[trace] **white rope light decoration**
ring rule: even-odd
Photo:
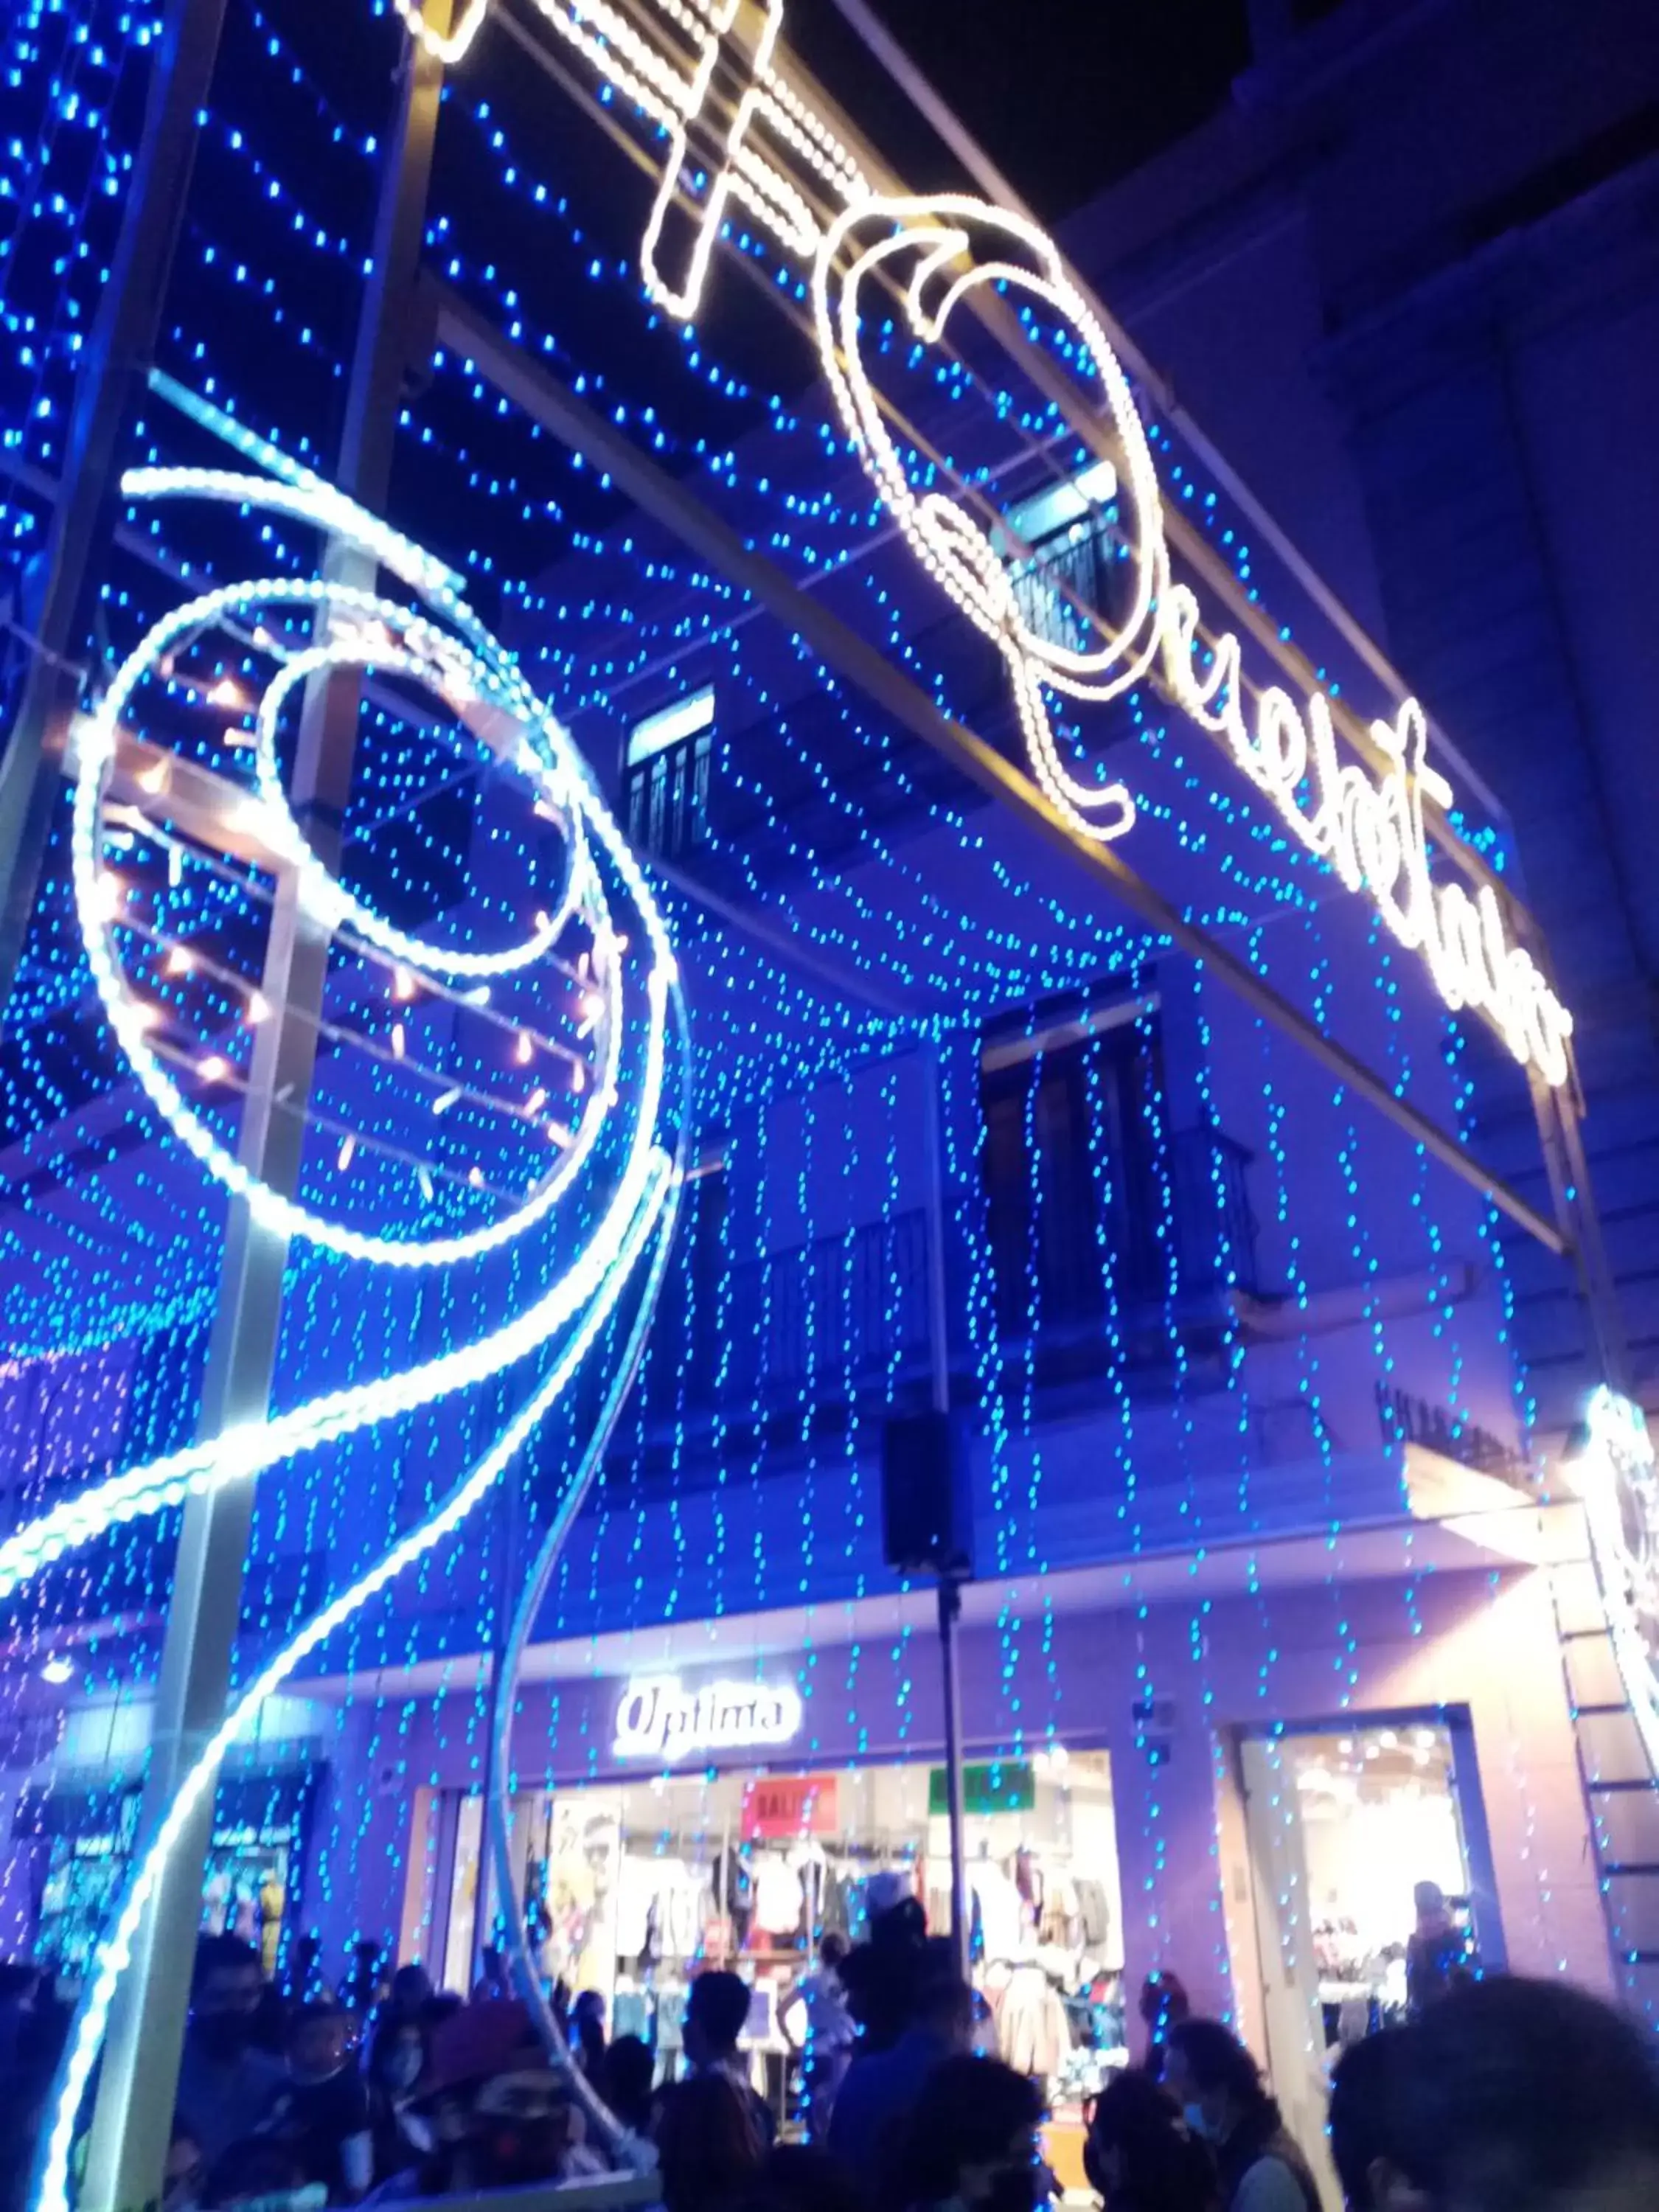
[[[69,2166],[78,2109],[107,2027],[110,2008],[162,1869],[228,1747],[295,1668],[409,1565],[452,1534],[489,1492],[579,1370],[623,1293],[648,1257],[634,1340],[649,1322],[681,1180],[666,1056],[671,1012],[683,1027],[673,951],[653,894],[568,736],[462,598],[459,579],[440,562],[258,441],[238,441],[276,476],[209,470],[134,469],[121,482],[127,498],[200,497],[287,514],[389,571],[424,601],[426,611],[331,579],[264,578],[217,586],[165,615],[128,655],[79,738],[71,867],[78,918],[95,987],[132,1072],[177,1139],[215,1180],[272,1230],[371,1268],[454,1267],[485,1258],[540,1224],[594,1166],[601,1133],[626,1104],[629,1117],[602,1204],[574,1255],[554,1276],[533,1270],[531,1303],[472,1341],[398,1372],[326,1393],[267,1420],[251,1421],[118,1474],[57,1507],[0,1542],[0,1595],[11,1594],[56,1559],[109,1529],[408,1413],[550,1352],[554,1363],[493,1445],[423,1523],[307,1623],[237,1701],[145,1848],[114,1925],[100,1946],[83,1993],[46,2136],[37,2203],[42,2212],[67,2212]],[[492,1222],[463,1234],[419,1239],[351,1228],[273,1188],[238,1160],[187,1099],[147,1034],[149,1015],[122,971],[101,864],[104,805],[127,710],[173,646],[217,622],[273,607],[316,610],[321,635],[290,653],[262,629],[259,641],[283,664],[257,707],[254,765],[258,829],[276,864],[296,872],[301,904],[319,927],[372,946],[415,976],[475,978],[548,971],[571,979],[556,949],[568,926],[580,925],[592,946],[581,999],[592,1081],[577,1130],[525,1199]],[[276,747],[283,708],[301,686],[333,672],[374,667],[429,690],[520,773],[565,836],[568,863],[557,905],[523,941],[496,952],[446,946],[399,929],[345,888],[307,841],[282,785]],[[605,883],[619,884],[644,943],[629,961]],[[580,1462],[591,1473],[622,1396],[614,1390]]]
[[[1447,1008],[1486,1012],[1516,1057],[1557,1086],[1569,1079],[1571,1018],[1528,951],[1513,943],[1496,892],[1430,880],[1423,801],[1451,806],[1451,788],[1425,759],[1426,720],[1414,699],[1370,732],[1389,763],[1381,772],[1337,759],[1329,698],[1315,691],[1302,708],[1275,686],[1258,693],[1249,728],[1239,638],[1229,632],[1206,647],[1196,596],[1171,576],[1157,472],[1129,384],[1052,239],[1028,218],[972,195],[884,196],[786,79],[776,60],[782,0],[763,0],[756,35],[736,0],[647,0],[646,12],[673,28],[653,42],[609,0],[535,0],[539,11],[596,73],[669,134],[668,157],[641,246],[647,294],[683,320],[696,313],[727,203],[741,202],[787,256],[808,270],[820,362],[843,422],[880,495],[921,563],[1006,658],[1032,775],[1049,802],[1085,839],[1107,842],[1133,827],[1134,801],[1123,782],[1091,780],[1061,754],[1049,716],[1049,691],[1099,705],[1158,672],[1184,712],[1226,738],[1236,762],[1305,848],[1328,862],[1349,890],[1367,892],[1397,941],[1421,954]],[[1006,556],[963,501],[913,487],[861,359],[860,295],[870,278],[913,258],[902,298],[917,342],[939,343],[957,301],[986,283],[1024,292],[1063,324],[1090,356],[1102,422],[1115,444],[1116,499],[1129,510],[1133,586],[1127,611],[1115,623],[1093,609],[1099,646],[1075,650],[1035,630],[1023,615]],[[739,82],[718,158],[706,183],[686,279],[676,285],[660,268],[661,237],[688,160],[688,126],[708,108],[716,62],[724,55]],[[410,35],[447,64],[462,58],[485,20],[490,0],[471,0],[447,38],[423,22],[419,0],[395,0]],[[842,212],[823,219],[783,165],[786,159]],[[1310,805],[1289,769],[1297,759],[1322,776]]]

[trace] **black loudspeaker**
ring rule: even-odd
[[[884,1556],[889,1566],[909,1574],[929,1571],[965,1579],[973,1570],[972,1499],[969,1428],[961,1413],[927,1413],[887,1419],[883,1430],[882,1492]]]

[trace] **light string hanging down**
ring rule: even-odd
[[[258,441],[281,478],[213,470],[133,470],[121,482],[128,499],[196,496],[289,515],[382,566],[423,601],[428,612],[323,579],[272,578],[219,586],[152,623],[79,732],[72,842],[73,890],[81,935],[97,991],[127,1064],[171,1133],[215,1181],[275,1231],[358,1267],[453,1271],[556,1223],[560,1200],[602,1177],[592,1218],[571,1224],[565,1250],[550,1246],[526,1272],[534,1294],[505,1321],[453,1352],[319,1395],[269,1420],[248,1422],[100,1482],[15,1532],[0,1547],[0,1593],[12,1593],[58,1558],[122,1523],[383,1424],[550,1354],[552,1360],[489,1448],[407,1534],[302,1624],[238,1698],[139,1855],[119,1911],[87,1976],[43,2145],[33,2201],[46,2212],[67,2212],[75,2126],[118,1987],[161,1872],[229,1748],[293,1672],[401,1573],[451,1535],[491,1492],[575,1376],[630,1285],[635,1293],[629,1373],[651,1322],[677,1208],[689,1107],[684,1013],[668,929],[650,889],[568,735],[465,603],[452,571]],[[547,973],[583,977],[575,1031],[592,1071],[577,1127],[524,1197],[483,1227],[439,1238],[398,1234],[396,1220],[368,1232],[281,1194],[242,1165],[182,1091],[150,1035],[153,1012],[134,990],[116,950],[123,899],[104,865],[106,805],[129,710],[171,647],[214,625],[270,605],[317,612],[313,642],[290,651],[262,629],[264,648],[283,665],[259,703],[252,809],[270,871],[293,870],[301,903],[323,931],[372,945],[416,977]],[[304,836],[281,785],[276,744],[283,703],[298,684],[342,668],[401,675],[433,694],[524,781],[564,840],[562,890],[526,940],[495,954],[448,947],[398,928],[334,878]],[[613,1388],[567,1481],[554,1526],[562,1541],[626,1394]],[[248,434],[196,399],[194,416],[247,449]],[[578,971],[556,957],[568,926],[588,940]],[[165,779],[147,804],[166,816]],[[669,1029],[681,1038],[671,1068]]]
[[[1049,718],[1047,693],[1103,704],[1158,672],[1186,714],[1226,740],[1236,763],[1307,849],[1329,865],[1349,891],[1366,893],[1398,941],[1420,954],[1444,1005],[1487,1015],[1519,1061],[1534,1066],[1553,1088],[1567,1081],[1572,1020],[1528,951],[1512,941],[1496,893],[1431,881],[1424,818],[1425,799],[1449,810],[1453,790],[1426,759],[1426,717],[1412,698],[1370,732],[1387,763],[1381,774],[1339,759],[1329,696],[1315,690],[1302,708],[1278,686],[1258,694],[1254,731],[1247,720],[1241,640],[1230,631],[1202,648],[1197,595],[1172,575],[1157,471],[1129,384],[1052,239],[1030,219],[971,195],[895,196],[877,191],[834,134],[788,84],[775,59],[782,0],[766,0],[759,34],[750,40],[738,0],[655,0],[630,15],[603,0],[536,0],[539,12],[596,71],[669,136],[666,161],[641,252],[646,292],[682,320],[695,315],[728,204],[738,200],[809,277],[820,363],[851,440],[881,499],[923,566],[1004,654],[1033,773],[1047,799],[1083,837],[1109,842],[1133,826],[1134,799],[1122,782],[1080,775],[1063,759]],[[1022,292],[1060,319],[1068,355],[1092,367],[1083,391],[1118,453],[1112,492],[1132,510],[1133,593],[1121,619],[1095,615],[1099,646],[1079,652],[1042,636],[1022,611],[1010,558],[960,501],[931,489],[920,494],[887,427],[862,351],[861,289],[908,252],[916,262],[900,293],[912,336],[924,346],[942,343],[951,311],[968,294],[988,287]],[[474,0],[447,38],[424,23],[417,0],[396,0],[409,33],[448,63],[467,52],[488,14],[488,0]],[[688,191],[700,209],[686,275],[675,283],[661,266],[669,205]],[[723,133],[708,115],[718,65],[740,84]],[[688,161],[687,130],[701,118],[721,140],[712,166]],[[841,211],[821,222],[782,163],[793,161]]]

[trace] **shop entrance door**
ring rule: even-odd
[[[1442,1975],[1462,1962],[1495,1969],[1504,1957],[1468,1716],[1446,1711],[1346,1717],[1338,1724],[1244,1735],[1240,1744],[1252,1894],[1261,1968],[1266,2060],[1288,2124],[1312,2160],[1332,2208],[1340,2203],[1326,2156],[1324,2128],[1329,2069],[1340,2044],[1405,2017],[1410,1996],[1407,1963],[1419,1886],[1430,1885],[1443,1904],[1444,1940],[1432,1949]]]

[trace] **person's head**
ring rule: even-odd
[[[1413,1893],[1414,1906],[1419,1923],[1427,1924],[1437,1924],[1444,1922],[1448,1916],[1446,1900],[1443,1892],[1437,1882],[1425,1880],[1415,1884]]]
[[[1150,1973],[1142,1983],[1138,2005],[1140,2019],[1160,2041],[1172,2026],[1190,2017],[1190,2000],[1179,1978],[1165,1970]]]
[[[199,2144],[186,2125],[175,2121],[164,2168],[161,2212],[185,2212],[199,2203],[206,2178],[204,2159]]]
[[[1260,2069],[1254,2057],[1233,2033],[1218,2021],[1189,2019],[1172,2026],[1166,2039],[1164,2080],[1194,2132],[1214,2142],[1224,2142],[1243,2118],[1259,2109],[1266,2100]]]
[[[426,2033],[419,2016],[393,2009],[383,2019],[375,2033],[368,2057],[368,2077],[395,2098],[412,2095],[427,2068],[428,2050]]]
[[[470,2134],[481,2186],[507,2188],[562,2178],[563,2160],[576,2134],[569,2094],[558,2077],[544,2067],[501,2075],[482,2085],[473,2101]]]
[[[831,1929],[823,1936],[818,1945],[818,1957],[823,1966],[833,1971],[839,1969],[848,1955],[849,1947],[847,1936]]]
[[[726,2075],[709,2072],[678,2084],[665,2100],[657,2136],[663,2202],[667,2212],[720,2212],[755,2187],[765,2166],[765,2148],[748,2104]]]
[[[1418,2021],[1389,2036],[1387,2058],[1374,2058],[1364,2045],[1343,2058],[1333,2124],[1344,2127],[1339,2154],[1346,2185],[1360,2178],[1364,2212],[1649,2212],[1659,2200],[1659,2057],[1644,2032],[1598,2000],[1564,1984],[1500,1977],[1455,1989]]]
[[[1113,2076],[1096,2104],[1083,2158],[1086,2174],[1110,2212],[1115,2201],[1160,2209],[1158,2212],[1203,2212],[1215,2197],[1214,2171],[1210,2154],[1188,2130],[1172,2097],[1145,2074],[1127,2069]]]
[[[605,1997],[599,1990],[586,1990],[576,1995],[570,2016],[573,2026],[580,2031],[590,2027],[596,2027],[602,2032],[605,2022],[606,2010]]]
[[[1402,2061],[1410,2052],[1405,2030],[1389,2029],[1356,2042],[1346,2049],[1333,2077],[1327,2123],[1333,2159],[1349,2212],[1382,2212],[1373,2182],[1383,2179],[1387,2161],[1397,2148],[1398,2124],[1396,2108]]]
[[[732,2057],[748,2018],[750,1999],[749,1985],[736,1973],[713,1970],[698,1975],[691,1983],[684,2015],[683,2033],[685,2053],[696,2067],[708,2067]]]
[[[635,2034],[624,2034],[614,2039],[605,2052],[599,2086],[605,2102],[623,2124],[642,2134],[649,2118],[654,2072],[654,2057],[647,2043]]]
[[[344,2012],[336,2004],[319,2001],[300,2005],[288,2024],[286,2053],[290,2075],[296,2082],[307,2084],[326,2081],[339,2072],[346,2062],[349,2045],[349,2024]]]
[[[945,2060],[928,2078],[909,2115],[902,2157],[908,2202],[923,2205],[957,2202],[969,2212],[1030,2212],[1037,2200],[1040,2158],[1037,2132],[1043,2117],[1042,2096],[1031,2079],[998,2061],[959,2053]]]
[[[198,1942],[192,1980],[191,2008],[192,2032],[202,2043],[229,2057],[240,2051],[247,2044],[260,2001],[263,1982],[259,1958],[251,1945],[231,1935],[205,1937]]]
[[[421,1962],[410,1962],[398,1967],[392,1977],[391,1986],[391,2002],[395,2008],[411,2014],[418,2014],[433,1999],[434,1989],[429,1972]]]

